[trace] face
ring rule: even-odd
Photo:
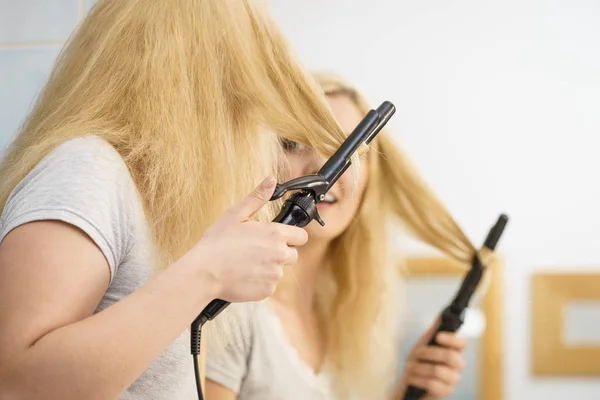
[[[323,227],[313,220],[306,228],[309,235],[310,241],[329,241],[340,235],[349,225],[356,214],[367,184],[368,172],[367,158],[363,158],[360,167],[358,187],[353,178],[352,168],[348,169],[330,190],[325,200],[317,205],[318,212],[325,224]],[[304,175],[316,173],[324,163],[327,160],[308,147],[291,142],[287,143],[286,150],[287,159],[290,167],[291,179]],[[344,95],[328,96],[328,100],[334,115],[343,130],[348,134],[353,131],[364,116],[360,112],[351,99]]]

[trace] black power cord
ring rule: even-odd
[[[204,400],[199,368],[199,357],[201,349],[201,330],[204,323],[208,320],[203,313],[194,320],[191,326],[190,331],[190,343],[191,353],[193,357],[194,363],[195,378],[198,397],[198,400]]]
[[[204,400],[201,381],[200,377],[199,366],[199,358],[198,354],[193,356],[194,362],[194,366],[196,385],[198,397],[199,400]]]

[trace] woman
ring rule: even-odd
[[[234,302],[262,300],[273,292],[282,274],[282,266],[296,262],[296,248],[307,241],[305,230],[268,222],[273,215],[273,206],[265,206],[274,189],[274,177],[253,188],[266,176],[277,174],[281,153],[279,135],[311,145],[328,155],[344,138],[315,83],[290,55],[286,42],[265,12],[251,1],[153,0],[100,0],[70,40],[58,60],[48,82],[0,166],[0,399],[192,399],[196,394],[187,328],[208,302],[217,297]]]
[[[299,249],[299,260],[291,269],[290,279],[284,279],[272,297],[257,306],[246,326],[241,328],[226,352],[218,353],[209,350],[206,367],[207,397],[212,400],[337,399],[399,399],[408,384],[427,389],[429,399],[444,398],[450,394],[458,381],[463,365],[462,354],[466,341],[450,333],[441,333],[436,337],[442,347],[425,346],[432,334],[431,328],[414,347],[401,381],[394,383],[394,367],[397,355],[398,330],[394,323],[399,317],[397,264],[388,260],[388,221],[395,216],[419,238],[466,264],[476,251],[455,222],[402,156],[386,132],[381,132],[372,143],[366,160],[361,164],[357,186],[351,176],[344,175],[318,207],[325,226],[312,223],[307,226],[309,242]],[[361,95],[353,88],[335,76],[320,74],[318,79],[342,128],[349,134],[370,109]],[[325,160],[305,145],[287,141],[286,149],[292,177],[315,173]]]

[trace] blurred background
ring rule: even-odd
[[[383,100],[391,100],[399,111],[388,125],[427,180],[476,243],[480,243],[500,212],[505,212],[512,218],[498,250],[503,257],[500,305],[502,356],[502,399],[600,399],[600,372],[577,375],[536,376],[532,372],[532,343],[531,322],[534,313],[564,311],[532,308],[531,277],[536,273],[600,273],[600,2],[596,0],[430,0],[426,1],[384,0],[270,0],[272,11],[306,66],[312,70],[328,70],[340,73],[364,92],[375,108]],[[92,0],[0,0],[0,151],[11,140],[46,77],[61,46],[92,5]],[[600,300],[590,302],[584,307],[571,307],[565,319],[582,332],[564,346],[577,346],[576,337],[586,337],[586,346],[600,347]],[[439,284],[434,278],[413,284],[407,291],[411,303],[435,311],[450,298],[459,280]],[[453,399],[485,399],[487,394],[476,392],[480,364],[470,363],[462,388]],[[427,255],[430,250],[401,240],[397,245],[409,254]],[[471,335],[476,339],[479,334],[482,316],[471,318]]]

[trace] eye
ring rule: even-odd
[[[281,143],[283,148],[285,152],[290,153],[299,153],[304,151],[307,147],[304,145],[300,143],[285,138],[281,138]]]

